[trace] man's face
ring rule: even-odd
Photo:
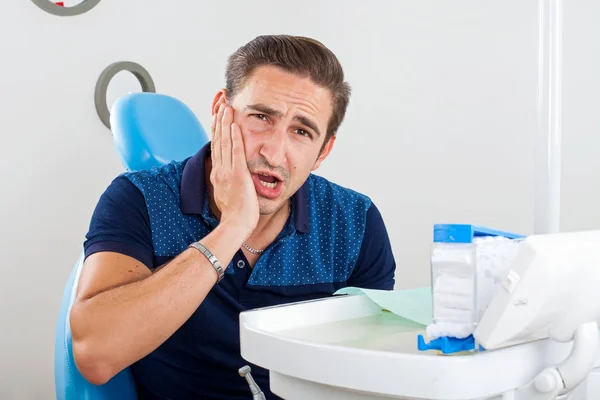
[[[329,140],[327,145],[323,146],[332,109],[332,100],[329,90],[318,86],[308,78],[302,78],[275,67],[268,66],[258,68],[247,81],[243,89],[238,92],[230,105],[234,110],[234,122],[240,127],[244,142],[246,157],[258,197],[261,214],[270,214],[287,205],[287,201],[303,184],[311,172],[319,167],[331,150],[335,137]],[[217,110],[221,101],[218,94],[215,102]]]

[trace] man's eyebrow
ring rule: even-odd
[[[274,109],[273,108],[263,104],[251,104],[253,105],[248,105],[244,108],[247,110],[253,110],[262,113],[279,117],[283,117],[283,113]]]
[[[264,104],[255,104],[249,105],[244,108],[247,110],[252,110],[269,115],[278,117],[282,117],[283,113],[279,111],[274,109],[271,107]],[[304,116],[296,116],[294,119],[311,129],[316,133],[316,135],[320,137],[321,135],[316,123],[309,118]]]
[[[303,116],[297,116],[293,119],[300,121],[299,122],[313,130],[316,134],[318,138],[322,135],[321,134],[317,126],[310,118]]]

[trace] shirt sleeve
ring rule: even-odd
[[[358,258],[354,269],[348,281],[348,286],[370,289],[393,290],[395,282],[395,273],[396,265],[387,231],[382,217],[376,206],[372,203],[367,213],[366,225],[363,240]]]
[[[144,196],[135,185],[124,176],[119,176],[112,182],[101,196],[92,216],[84,245],[84,253],[86,258],[95,253],[105,251],[115,252],[130,256],[141,262],[150,269],[153,267],[153,253],[152,236],[149,217]]]

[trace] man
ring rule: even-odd
[[[341,287],[350,286],[391,290],[394,284],[395,263],[382,217],[370,198],[311,174],[330,153],[348,104],[350,91],[336,56],[315,39],[287,36],[260,36],[236,51],[228,60],[225,89],[218,92],[213,101],[212,141],[191,158],[148,171],[125,173],[114,180],[102,196],[93,215],[85,246],[86,258],[70,320],[73,337],[74,356],[79,370],[92,383],[101,384],[131,365],[141,399],[251,399],[248,386],[236,371],[246,363],[239,354],[239,313],[248,309],[329,296]],[[269,392],[268,372],[255,366],[253,375],[268,398],[277,398]]]

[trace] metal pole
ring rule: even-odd
[[[535,214],[534,231],[538,234],[559,232],[560,220],[561,160],[561,90],[562,68],[562,0],[539,0],[539,54],[538,65],[539,69],[538,86],[538,126],[536,138],[535,167],[535,199],[534,210]]]

